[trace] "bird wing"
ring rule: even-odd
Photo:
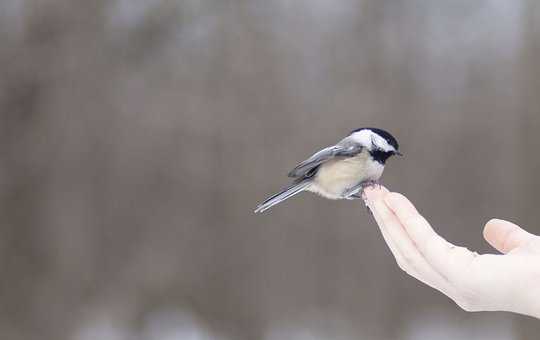
[[[294,169],[289,172],[288,176],[294,178],[302,177],[312,175],[311,172],[327,161],[336,157],[351,157],[357,155],[362,151],[363,147],[357,143],[343,142],[343,141],[331,147],[324,148],[304,161],[298,164]]]

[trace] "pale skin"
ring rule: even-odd
[[[484,228],[483,235],[487,242],[502,254],[478,254],[463,247],[457,246],[447,241],[435,232],[429,223],[406,197],[398,193],[392,193],[382,186],[376,186],[365,189],[365,201],[372,213],[399,267],[408,274],[429,286],[443,293],[466,311],[508,311],[540,318],[540,237],[529,233],[513,223],[496,219],[490,220]]]

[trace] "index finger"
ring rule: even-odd
[[[462,247],[457,247],[447,241],[433,230],[431,226],[406,197],[398,193],[390,193],[385,198],[385,202],[389,208],[398,218],[408,234],[418,249],[426,259],[440,274],[450,279],[463,273],[475,256],[474,253]]]

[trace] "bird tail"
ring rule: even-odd
[[[311,180],[304,180],[299,182],[294,183],[280,192],[266,199],[265,201],[258,205],[254,212],[257,213],[261,213],[267,210],[273,206],[299,193],[303,191],[311,184]]]

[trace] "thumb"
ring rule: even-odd
[[[536,236],[527,232],[515,224],[507,221],[496,219],[491,219],[486,225],[483,232],[484,237],[488,243],[501,252],[506,254],[516,248],[521,246],[537,237]]]

